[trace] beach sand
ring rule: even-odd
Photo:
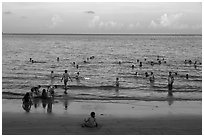
[[[52,111],[47,111],[47,108],[43,109],[40,105],[34,109],[33,105],[30,112],[26,112],[22,109],[20,100],[11,100],[3,99],[2,111],[2,134],[5,135],[71,135],[202,135],[202,103],[199,101],[176,101],[169,105],[168,102],[160,101],[98,101],[78,101],[74,100],[66,102],[60,101],[56,101],[52,106]],[[99,125],[97,128],[84,128],[80,126],[84,118],[88,117],[91,111],[94,111],[96,114],[96,119]],[[67,109],[64,109],[64,103],[68,105]]]

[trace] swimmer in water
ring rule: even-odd
[[[134,65],[132,65],[132,69],[134,69]]]
[[[142,67],[142,63],[141,61],[139,66]]]
[[[150,75],[146,72],[145,71],[145,76],[148,77]]]
[[[77,74],[75,78],[77,79],[75,80],[79,80],[79,72],[77,72]]]
[[[190,78],[189,77],[188,73],[187,75],[186,73],[186,79]]]

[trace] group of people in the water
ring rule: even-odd
[[[54,75],[54,71],[51,71],[50,77],[51,79],[50,87],[49,85],[46,91],[46,89],[43,89],[41,93],[39,89],[42,87],[40,85],[36,87],[32,87],[30,93],[26,93],[26,94],[23,99],[23,101],[28,102],[29,102],[30,99],[28,98],[36,97],[40,97],[44,99],[55,96],[54,95],[54,88],[55,90],[56,86],[54,86],[54,80],[55,76]],[[70,79],[71,83],[73,81],[67,70],[65,70],[62,76],[61,81],[62,82],[63,80],[65,90],[64,93],[67,94],[67,84]],[[169,72],[168,79],[168,91],[169,95],[172,95],[173,84],[174,82],[174,77],[172,73],[173,72]],[[159,64],[159,66],[162,62],[165,63],[166,63],[164,57],[157,56],[157,62],[149,61],[145,58],[144,61],[150,63],[150,65]],[[154,83],[155,79],[154,73],[152,72],[151,71],[149,75],[148,72],[145,72],[145,77],[149,77],[149,79],[150,83]],[[116,77],[115,86],[117,88],[121,87],[120,86],[119,77]],[[94,59],[95,57],[96,56],[92,56],[83,61],[85,62],[83,63],[88,63],[88,61]],[[139,67],[141,67],[143,66],[143,62],[138,59],[137,58],[137,62],[139,62]],[[75,63],[77,62],[72,62],[73,66],[77,69],[79,68],[78,64]],[[76,80],[79,80],[80,76],[79,75],[79,71],[78,71],[75,76]],[[187,64],[192,64],[192,61],[190,60],[185,60],[184,63]],[[202,63],[198,63],[196,60],[194,63],[194,66],[199,64],[200,66],[201,64]],[[189,77],[189,74],[186,74],[186,79],[190,78]],[[33,63],[34,62],[31,57],[29,61]],[[136,68],[135,67],[135,65],[131,65],[132,69]],[[134,75],[136,76],[139,74],[136,71]],[[119,65],[123,64],[121,63],[123,62],[119,61]],[[175,75],[178,75],[178,73],[174,71]],[[59,61],[59,57],[57,57],[57,61]]]

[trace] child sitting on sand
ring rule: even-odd
[[[97,123],[95,117],[95,112],[91,112],[91,115],[90,113],[91,117],[88,117],[90,118],[83,120],[86,122],[82,124],[82,127],[92,127],[90,128],[95,127],[97,127]]]

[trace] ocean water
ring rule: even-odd
[[[198,35],[2,35],[2,86],[3,98],[20,98],[34,86],[42,85],[42,89],[50,84],[50,72],[54,71],[55,78],[54,83],[57,87],[56,91],[56,98],[61,98],[64,93],[63,84],[60,80],[65,69],[72,76],[73,82],[69,82],[68,96],[78,99],[95,100],[148,100],[153,101],[168,100],[167,91],[167,79],[169,70],[173,72],[175,80],[173,87],[173,100],[202,100],[202,36]],[[145,72],[153,72],[155,77],[155,83],[150,85],[149,78],[145,76]],[[115,81],[117,76],[119,79],[120,85],[119,89],[115,89]],[[74,77],[78,71],[82,78],[78,82]],[[185,64],[183,60],[192,60],[193,64]],[[73,61],[80,66],[78,69],[73,65]],[[30,58],[38,62],[30,63]],[[197,61],[197,68],[194,67],[194,61]],[[139,67],[139,62],[143,63],[143,67]],[[153,66],[149,63],[152,61],[156,63]],[[189,79],[186,79],[186,74],[189,74]],[[162,62],[158,65],[158,58]],[[135,72],[137,72],[138,76],[134,76]],[[91,55],[95,58],[90,59]],[[134,68],[130,67],[134,64]],[[56,60],[59,56],[59,61]]]

